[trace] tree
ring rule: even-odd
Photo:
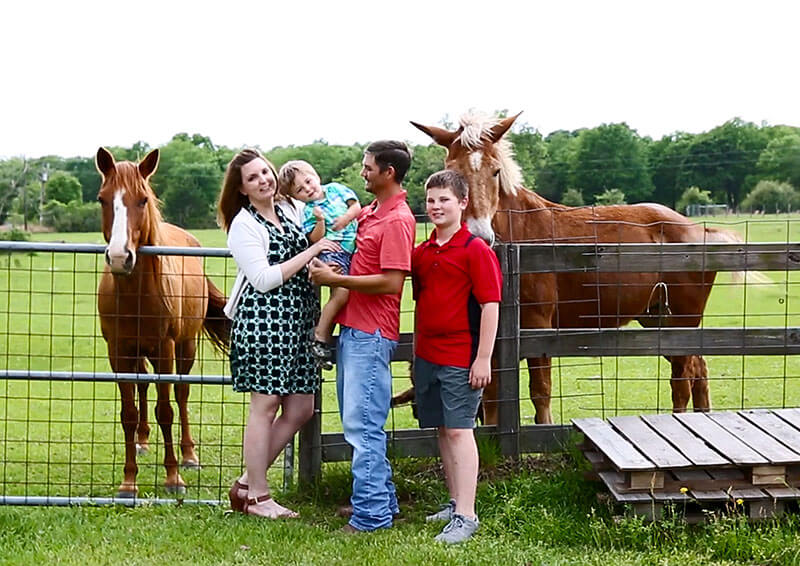
[[[4,223],[10,211],[13,203],[20,193],[20,189],[25,185],[29,176],[29,163],[23,158],[16,157],[4,161],[0,161],[0,224]]]
[[[582,193],[579,189],[570,188],[565,191],[560,203],[566,206],[571,206],[575,207],[584,206],[584,201]]]
[[[741,205],[744,210],[751,211],[761,211],[767,213],[789,212],[800,209],[800,193],[788,183],[771,180],[764,180],[759,182],[753,190],[746,196]]]
[[[446,150],[438,145],[433,144],[429,145],[416,145],[411,148],[413,157],[410,167],[403,182],[404,187],[408,193],[408,202],[410,207],[415,214],[425,214],[425,195],[424,184],[428,177],[435,172],[444,169],[444,161]]]
[[[534,128],[524,123],[518,130],[510,132],[509,137],[512,144],[516,161],[521,168],[523,177],[523,183],[525,187],[535,191],[537,185],[536,175],[543,167],[546,160],[547,152],[547,147],[540,133]]]
[[[689,147],[694,137],[693,134],[678,132],[671,135],[662,137],[660,140],[648,143],[648,162],[650,173],[654,188],[652,195],[652,200],[675,209],[680,195],[680,187],[679,182],[687,156]]]
[[[626,204],[626,195],[619,189],[613,188],[607,190],[600,194],[595,196],[595,204],[599,206],[612,205],[617,205]]]
[[[582,131],[579,136],[575,161],[573,186],[581,188],[588,198],[592,198],[610,189],[617,188],[625,194],[633,203],[649,199],[653,189],[647,165],[645,146],[638,134],[623,123],[619,124],[605,124],[595,128]]]
[[[536,191],[546,198],[555,201],[561,200],[561,196],[568,189],[577,150],[579,131],[571,132],[560,130],[550,134],[544,139],[545,151],[541,165],[536,175]]]
[[[800,187],[800,133],[792,132],[770,140],[766,147],[759,156],[757,164],[757,169],[764,177],[787,182],[797,188]]]
[[[301,159],[308,162],[313,166],[323,183],[329,183],[340,174],[342,170],[356,162],[360,164],[363,154],[363,148],[358,144],[352,146],[330,145],[322,141],[318,141],[309,145],[299,146],[275,147],[264,155],[278,168],[289,160]]]
[[[735,118],[706,133],[695,136],[689,145],[678,180],[678,186],[696,186],[705,187],[710,191],[715,202],[724,202],[734,209],[739,204],[748,188],[747,177],[753,173],[759,156],[768,143],[769,134],[751,123]]]
[[[165,219],[185,227],[212,227],[215,223],[215,205],[220,189],[224,171],[218,151],[207,137],[197,134],[190,136],[184,133],[177,135],[167,144],[161,148],[159,167],[152,181],[153,187],[162,201]]]
[[[690,205],[699,204],[704,205],[713,203],[709,190],[702,190],[697,187],[688,187],[683,193],[679,199],[675,208],[679,212],[685,214],[687,213],[687,209]]]
[[[82,202],[82,188],[78,179],[74,176],[68,173],[61,171],[57,171],[50,175],[45,185],[45,200],[48,201],[54,200],[64,204],[74,201]]]

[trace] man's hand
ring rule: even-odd
[[[337,279],[340,276],[327,264],[314,257],[308,265],[309,275],[312,282],[316,285],[325,285],[334,286]]]

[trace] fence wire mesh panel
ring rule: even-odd
[[[0,481],[5,502],[38,503],[79,502],[85,498],[101,502],[117,496],[125,460],[125,444],[120,418],[119,378],[143,384],[149,381],[189,383],[188,423],[199,457],[199,465],[180,469],[186,492],[167,493],[164,488],[164,438],[156,419],[156,385],[150,384],[147,399],[140,395],[136,404],[149,423],[139,425],[139,432],[149,425],[149,439],[139,443],[137,499],[152,501],[182,499],[186,501],[219,501],[224,487],[241,471],[241,442],[247,407],[244,396],[231,392],[227,361],[213,351],[208,341],[201,337],[190,375],[153,375],[151,366],[146,373],[115,375],[110,368],[107,344],[102,335],[97,310],[99,276],[103,269],[102,244],[24,244],[3,242],[0,270],[0,354],[2,361],[0,416]],[[206,274],[222,289],[231,287],[236,270],[226,250],[174,250],[170,253],[203,254]],[[180,464],[182,436],[173,394],[174,419],[171,428]],[[158,323],[143,319],[142,325]],[[140,253],[154,253],[143,248]]]
[[[800,223],[789,221],[718,222],[721,228],[739,233],[742,244],[617,244],[562,241],[498,245],[506,285],[496,348],[497,392],[486,391],[484,404],[495,419],[477,433],[494,438],[500,452],[510,454],[558,448],[572,418],[672,411],[675,381],[690,381],[686,375],[673,376],[674,360],[703,355],[713,410],[800,407],[799,316]],[[180,471],[187,490],[177,495],[164,489],[164,437],[155,419],[156,386],[151,384],[147,409],[150,431],[148,452],[138,456],[138,501],[221,501],[242,468],[242,436],[248,410],[248,397],[231,391],[228,360],[216,353],[207,339],[201,337],[193,369],[186,376],[146,375],[114,375],[98,317],[98,283],[104,264],[101,244],[0,243],[0,503],[111,502],[122,480],[125,452],[117,380],[191,383],[187,417],[200,467]],[[316,476],[323,462],[348,460],[350,452],[341,434],[334,371],[325,371],[314,419],[303,429],[292,462],[278,461],[269,472],[272,485],[281,485],[286,464],[296,463],[305,480]],[[541,277],[576,276],[588,293],[576,298],[560,293],[552,307],[558,312],[580,311],[583,323],[570,326],[533,324],[528,312],[540,299],[526,290]],[[411,403],[392,408],[387,425],[391,457],[437,455],[436,431],[418,429]],[[392,366],[396,396],[410,387],[414,319],[410,284],[407,280],[401,308],[401,337]],[[227,296],[237,269],[225,248],[143,249],[142,253],[201,254],[206,274]],[[679,309],[681,296],[702,291],[711,271],[717,273],[700,319]],[[622,298],[636,294],[645,296],[645,307],[634,313],[625,311]],[[179,463],[181,432],[175,400],[172,431]],[[418,223],[417,243],[429,236],[429,225]],[[200,239],[222,244],[218,230]],[[689,283],[669,277],[674,274],[694,273]],[[547,399],[548,419],[535,417]],[[653,280],[629,277],[643,272],[657,274]],[[541,382],[544,368],[549,369],[550,390]],[[747,270],[751,275],[738,280],[734,273]],[[328,290],[321,289],[321,302],[327,301]]]

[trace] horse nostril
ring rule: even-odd
[[[111,261],[108,249],[106,249],[104,255],[106,264],[110,265],[111,263]]]
[[[127,251],[127,255],[124,266],[126,270],[130,271],[132,269],[133,265],[133,253],[129,250]]]

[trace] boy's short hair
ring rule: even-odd
[[[457,171],[453,170],[445,169],[432,174],[427,179],[425,185],[425,190],[436,188],[449,188],[459,201],[463,201],[468,195],[468,184],[464,176]]]
[[[304,173],[320,177],[315,170],[309,163],[303,160],[291,160],[284,164],[280,169],[277,176],[278,189],[280,193],[286,196],[293,196],[292,191],[294,184],[295,176],[299,173]]]
[[[364,152],[373,155],[376,164],[381,172],[385,171],[390,165],[395,169],[395,180],[398,184],[402,182],[410,166],[411,160],[411,152],[408,146],[405,142],[393,140],[382,140],[371,143]]]

